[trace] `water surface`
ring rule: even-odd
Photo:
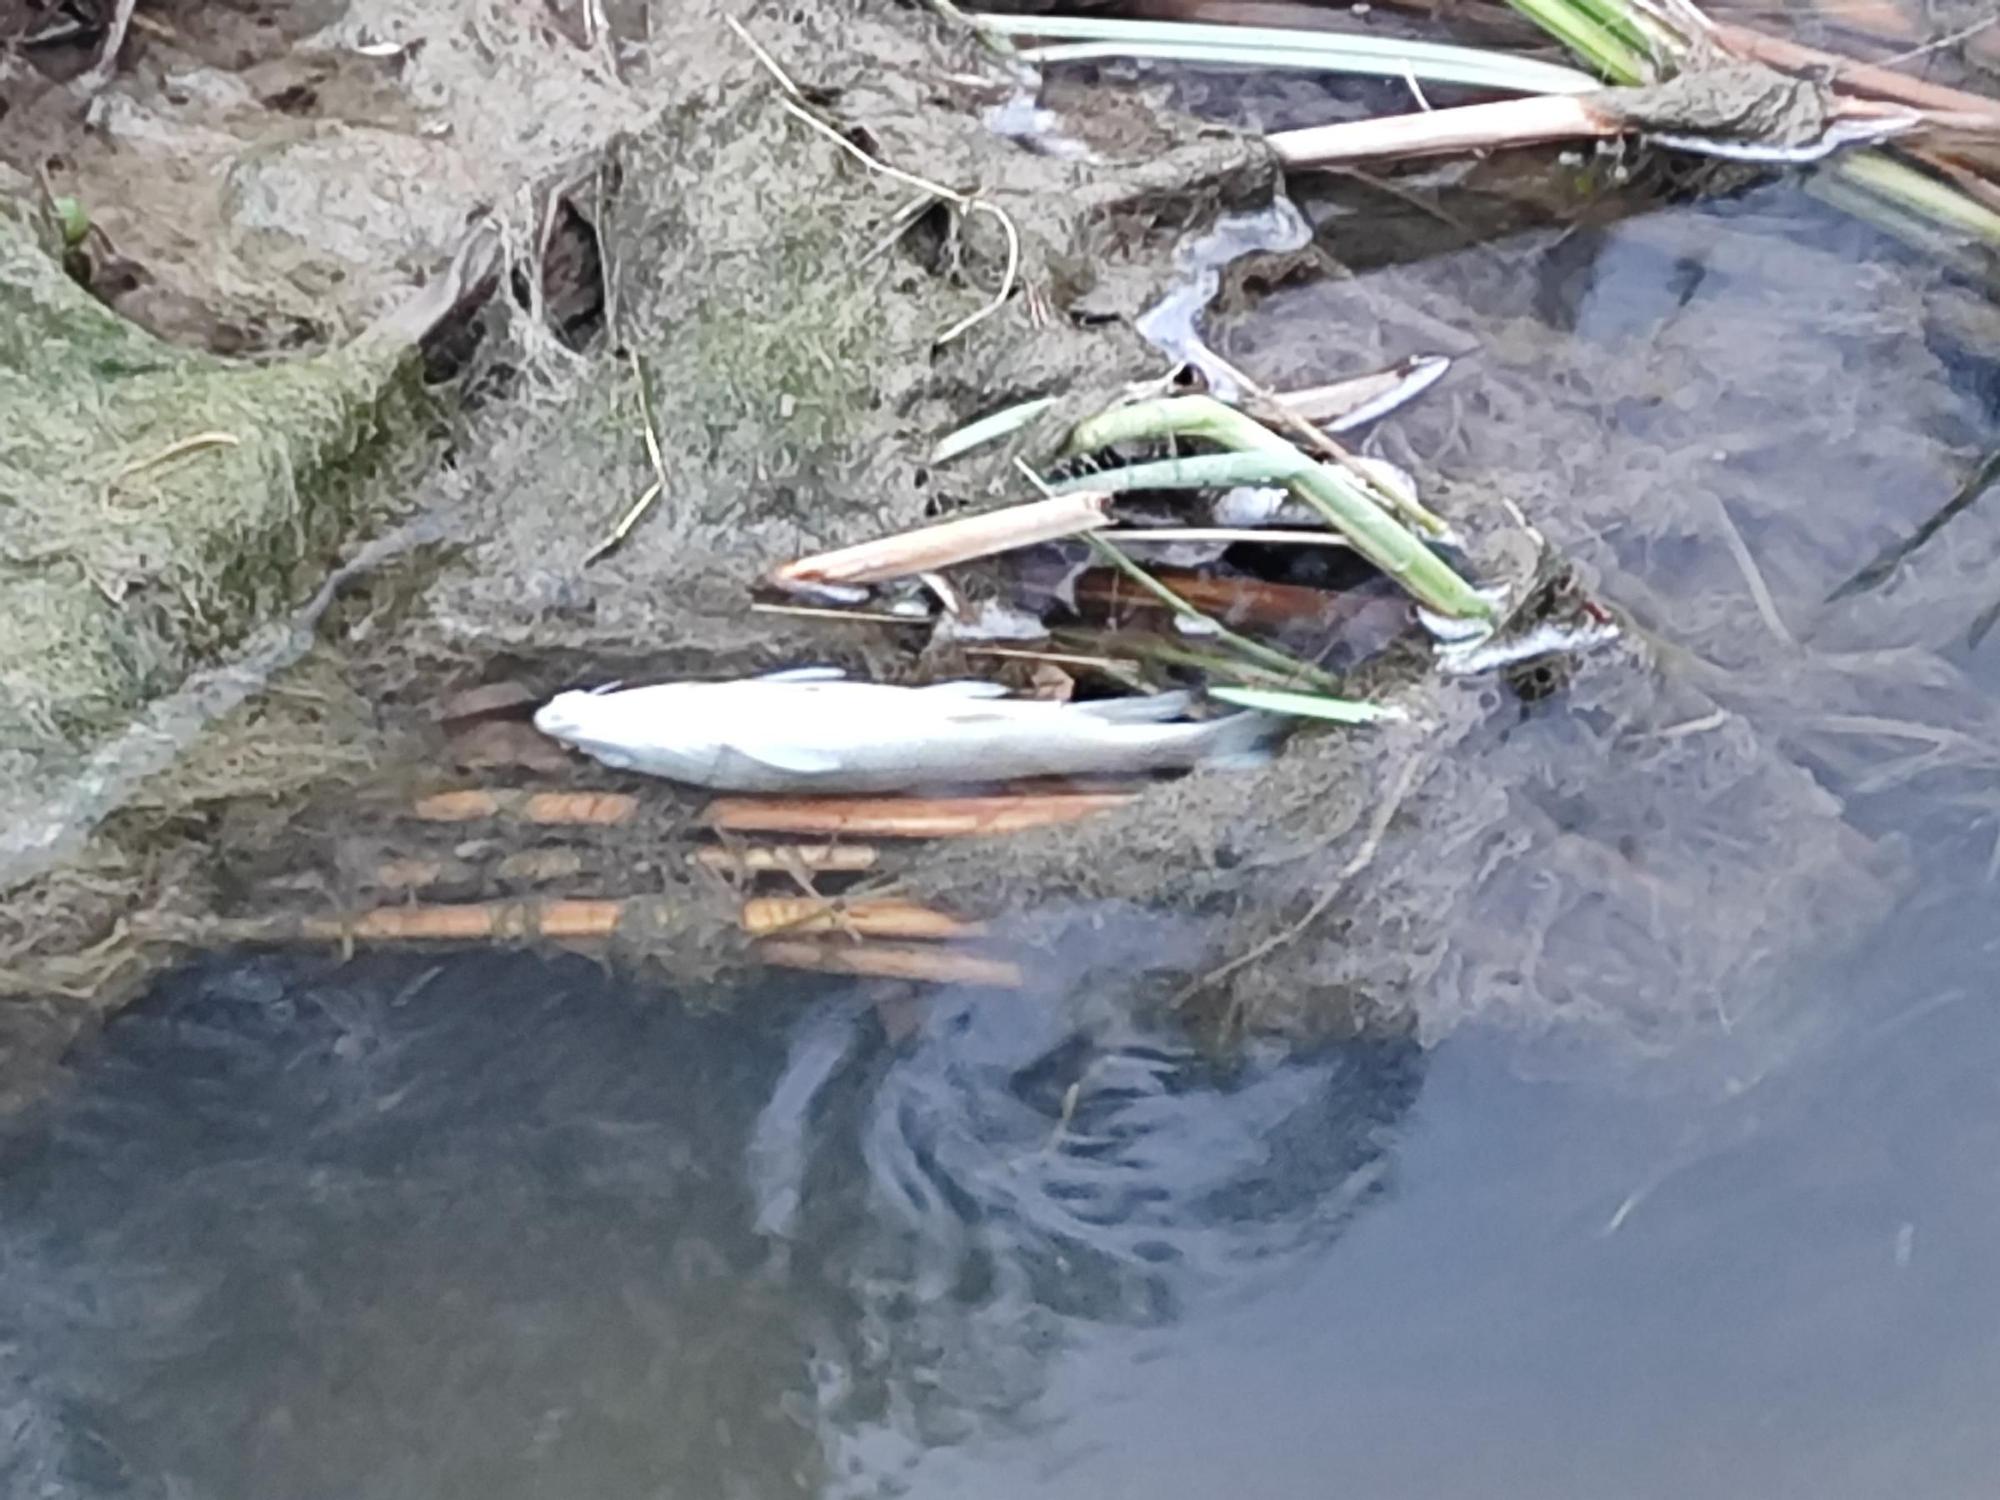
[[[1535,970],[1464,967],[1452,993],[1410,997],[1427,1038],[1216,1056],[1091,994],[893,996],[847,984],[779,983],[728,1012],[569,960],[475,953],[406,959],[222,958],[173,977],[72,1058],[70,1074],[0,1145],[0,1479],[7,1494],[73,1497],[1037,1495],[1113,1496],[1983,1496],[1999,1471],[2000,1021],[1994,912],[1996,652],[1975,625],[2000,591],[2000,502],[1966,503],[1939,537],[1864,589],[1840,587],[1949,500],[2000,437],[1991,307],[1783,186],[1699,208],[1522,236],[1281,291],[1227,348],[1282,383],[1441,348],[1465,358],[1440,392],[1369,439],[1443,482],[1502,486],[1593,570],[1659,652],[1637,692],[1699,691],[1711,711],[1669,726],[1678,761],[1607,753],[1587,692],[1520,704],[1502,739],[1524,776],[1509,807],[1524,851],[1456,938],[1470,952],[1535,919],[1547,882],[1594,870],[1633,931],[1615,952],[1599,927],[1549,924]],[[1757,770],[1752,797],[1699,805],[1703,736]],[[1841,865],[1852,859],[1872,899],[1829,906]],[[1581,840],[1624,860],[1559,866]],[[1316,205],[1325,245],[1345,243],[1332,202]],[[1748,896],[1729,866],[1773,872]]]

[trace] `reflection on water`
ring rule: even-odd
[[[1075,1326],[1165,1327],[1196,1297],[1326,1246],[1385,1180],[1392,1130],[1417,1088],[1414,1049],[1377,1044],[1216,1064],[1120,1022],[1080,1023],[999,995],[941,998],[895,1041],[875,1009],[846,988],[811,1001],[775,994],[758,1014],[699,1017],[668,996],[633,996],[585,964],[473,956],[429,966],[265,961],[187,973],[111,1026],[70,1089],[14,1132],[0,1189],[0,1245],[11,1290],[0,1398],[15,1430],[10,1493],[273,1495],[765,1494],[817,1490],[827,1468],[962,1437],[994,1418],[1024,1426]]]
[[[74,1077],[0,1143],[0,1491],[61,1497],[1005,1495],[1768,1496],[1985,1495],[1999,1461],[2000,1318],[1989,1265],[2000,1236],[2000,932],[1993,921],[2000,638],[1968,631],[2000,591],[2000,500],[1965,504],[1938,537],[1859,592],[1840,586],[1944,505],[2000,441],[2000,314],[1962,288],[1877,252],[1790,188],[1726,204],[1488,247],[1278,292],[1265,322],[1215,331],[1225,352],[1278,385],[1329,378],[1327,328],[1352,369],[1442,347],[1467,357],[1445,386],[1368,440],[1433,479],[1505,488],[1633,614],[1654,655],[1535,703],[1463,750],[1489,788],[1479,889],[1418,1012],[1436,1046],[1378,1043],[1217,1059],[1092,995],[912,997],[847,986],[788,986],[723,1016],[613,981],[586,964],[479,955],[416,962],[224,961],[173,979],[75,1059]]]

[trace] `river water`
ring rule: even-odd
[[[1438,397],[1376,438],[1464,480],[1503,478],[1674,660],[1691,659],[1719,717],[1810,780],[1880,874],[1879,904],[1815,912],[1774,881],[1768,906],[1810,937],[1692,1024],[1618,1037],[1628,975],[1607,966],[1586,1036],[1524,985],[1489,1011],[1457,1000],[1414,1040],[1210,1054],[1090,994],[886,996],[844,983],[784,981],[728,1011],[570,959],[490,952],[389,958],[222,956],[171,977],[73,1056],[65,1079],[0,1137],[0,1487],[8,1496],[253,1500],[371,1497],[1140,1496],[1976,1496],[1999,1470],[2000,1037],[1992,753],[2000,642],[1978,626],[1999,591],[2000,518],[1975,499],[1886,580],[1839,587],[1953,496],[2000,436],[2000,390],[1973,296],[1782,186],[1711,205],[1527,236],[1276,293],[1275,322],[1385,361],[1455,336],[1469,360]],[[1573,761],[1586,708],[1555,695],[1524,712],[1520,732]],[[1581,795],[1569,765],[1563,825],[1616,820],[1622,783]],[[1672,909],[1678,952],[1742,925],[1716,910]],[[1721,473],[1698,508],[1676,463],[1693,448]],[[1794,835],[1750,808],[1743,846]],[[1336,246],[1341,209],[1313,208]]]

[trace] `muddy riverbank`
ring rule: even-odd
[[[1267,209],[1285,185],[1255,138],[1166,109],[1158,90],[1067,89],[1030,138],[1005,133],[1025,86],[1015,67],[933,16],[853,3],[742,17],[773,62],[849,132],[845,145],[788,114],[774,73],[708,4],[626,16],[589,40],[524,31],[614,104],[521,123],[509,191],[478,175],[436,220],[485,216],[403,254],[404,279],[354,285],[286,261],[285,277],[347,288],[285,378],[353,357],[341,335],[398,306],[486,234],[506,256],[484,299],[445,297],[427,374],[407,316],[392,367],[425,414],[379,469],[319,458],[365,505],[311,510],[315,559],[170,660],[111,712],[47,734],[21,775],[45,836],[10,835],[4,981],[36,1051],[228,922],[287,908],[342,913],[384,899],[385,866],[472,867],[477,894],[533,900],[532,868],[582,871],[566,894],[648,897],[649,920],[617,933],[617,957],[709,977],[741,965],[736,893],[688,863],[696,796],[595,770],[462,756],[437,722],[440,701],[501,680],[540,692],[613,677],[722,675],[813,659],[894,677],[965,668],[900,632],[750,612],[748,586],[774,562],[1008,497],[1015,453],[1047,464],[1073,421],[1167,366],[1134,325],[1178,281],[1177,252],[1220,219]],[[1742,568],[1685,466],[1738,358],[1728,304],[1602,332],[1575,313],[1594,273],[1552,254],[1523,280],[1504,250],[1383,247],[1380,225],[1331,195],[1312,201],[1315,247],[1236,268],[1210,337],[1270,384],[1311,384],[1417,353],[1473,354],[1432,401],[1369,440],[1417,474],[1487,580],[1514,584],[1581,559],[1581,589],[1629,610],[1625,639],[1548,678],[1438,678],[1422,655],[1391,650],[1353,680],[1412,717],[1382,732],[1301,734],[1273,766],[1158,785],[1121,810],[1072,828],[908,853],[895,872],[905,890],[997,923],[1000,941],[1035,958],[1033,985],[1116,982],[1137,1002],[1177,997],[1227,1026],[1318,1034],[1379,1026],[1437,1036],[1474,1013],[1579,1019],[1626,1044],[1661,1045],[1729,1010],[1729,997],[1894,896],[1906,861],[1847,815],[1846,789],[1815,778],[1790,739],[1735,712],[1744,681],[1708,659],[1746,631]],[[356,9],[272,57],[334,55],[307,139],[344,139],[367,109],[333,79],[397,52],[398,129],[493,169],[493,105],[533,60],[478,27]],[[594,787],[643,799],[631,826],[582,834],[421,825],[407,811],[422,794],[463,785]],[[1688,599],[1670,601],[1605,535],[1635,513],[1688,540]],[[994,455],[939,468],[931,444],[973,417],[1039,395],[1058,404]],[[158,37],[103,94],[160,108],[223,109],[177,73],[173,38]],[[175,581],[148,553],[120,598],[80,569],[67,596],[121,624]],[[1583,397],[1633,380],[1634,423],[1591,475],[1574,466],[1604,408]],[[301,225],[259,224],[237,253],[380,256]],[[1972,339],[1985,305],[1959,287],[1913,288],[1945,338]],[[1942,414],[1896,462],[1951,464],[1969,439]],[[955,194],[912,217],[910,184],[862,164],[853,147]],[[154,313],[155,332],[215,346],[225,298],[210,288],[208,332]],[[657,479],[661,492],[617,549],[597,555],[609,529]],[[217,451],[175,457],[181,482],[220,483]],[[363,223],[383,228],[400,198],[379,175]],[[143,247],[111,197],[101,212],[111,245]],[[1090,938],[1107,925],[1156,936],[1115,953]],[[1772,369],[1812,412],[1810,368]],[[112,472],[155,451],[132,433]],[[68,186],[97,195],[80,150]],[[137,733],[112,725],[145,701]]]

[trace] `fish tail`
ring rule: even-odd
[[[1275,743],[1293,722],[1283,715],[1246,711],[1212,721],[1206,725],[1198,759],[1200,764],[1228,769],[1248,769],[1266,764],[1273,758]]]

